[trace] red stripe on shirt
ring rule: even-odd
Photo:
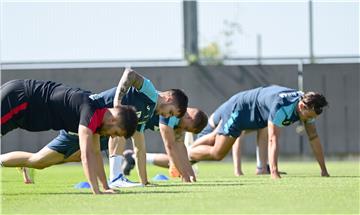
[[[28,106],[28,102],[25,102],[21,104],[16,107],[11,109],[8,113],[1,117],[1,121],[0,124],[3,124],[10,120],[12,117],[21,111],[25,110]]]
[[[92,130],[93,133],[96,133],[96,130],[101,126],[103,119],[104,116],[106,111],[107,111],[107,108],[102,108],[104,109],[98,109],[96,110],[91,118],[90,122],[88,126],[88,128]]]

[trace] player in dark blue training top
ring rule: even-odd
[[[158,92],[158,95],[154,112],[165,117],[169,117],[174,116],[181,117],[185,114],[188,102],[187,96],[180,90],[176,89],[166,91],[162,92]],[[142,184],[145,185],[149,183],[147,178],[146,165],[146,154],[145,139],[143,131],[136,131],[132,137],[133,144],[136,154],[136,165],[138,174]],[[139,89],[140,89],[142,83],[143,77],[137,73],[133,70],[127,69],[121,79],[119,85],[118,90],[122,90],[114,96],[120,96],[120,98],[126,94],[131,85]],[[123,138],[111,138],[109,142],[109,153],[112,155],[122,155],[123,150],[117,150],[120,148],[119,145],[124,145],[125,141]],[[114,159],[114,168],[110,168],[111,175],[118,175],[118,173],[114,171],[121,168],[116,168],[120,163],[120,159]],[[118,188],[116,181],[111,184]],[[110,166],[112,162],[112,159],[110,159]],[[116,156],[115,158],[120,158],[120,156]],[[118,100],[116,97],[114,100]],[[115,145],[118,147],[113,147]],[[144,128],[144,125],[141,127]]]
[[[314,120],[319,115],[327,104],[325,97],[318,93],[310,92],[304,94],[303,92],[279,86],[267,86],[241,92],[233,96],[219,107],[210,117],[207,127],[200,133],[199,137],[189,151],[190,158],[195,161],[206,160],[222,160],[231,148],[235,141],[240,135],[242,131],[262,129],[268,126],[268,149],[270,170],[272,178],[280,178],[277,166],[278,150],[278,141],[281,127],[287,126],[299,120],[303,122],[316,158],[320,166],[322,176],[329,176],[326,167],[323,153],[319,138],[316,131]]]
[[[1,85],[1,134],[3,135],[16,128],[21,128],[30,131],[44,131],[52,129],[57,130],[64,129],[70,132],[78,132],[80,139],[80,148],[82,152],[85,163],[83,163],[84,171],[91,185],[93,193],[100,193],[97,182],[97,178],[99,178],[106,192],[112,192],[107,185],[105,173],[103,167],[97,164],[100,150],[95,150],[101,135],[108,136],[130,136],[134,133],[137,121],[137,117],[133,108],[129,106],[121,106],[119,105],[114,108],[106,108],[90,97],[91,93],[77,88],[71,88],[55,82],[34,80],[14,80]],[[26,158],[28,154],[21,152],[12,152],[0,156],[1,165],[11,167],[26,166]],[[95,165],[102,169],[94,169]]]
[[[167,118],[160,116],[155,116],[150,119],[146,125],[146,129],[150,129],[156,131],[160,131],[167,154],[147,154],[147,160],[154,163],[164,167],[169,167],[170,163],[170,170],[176,170],[185,182],[195,181],[196,179],[194,172],[192,169],[188,159],[187,150],[184,143],[185,132],[198,133],[206,126],[207,120],[207,115],[202,111],[196,108],[187,108],[187,112],[184,116],[180,118],[174,117]],[[173,150],[169,150],[170,147]]]
[[[151,163],[161,167],[170,168],[175,174],[172,176],[182,176],[182,179],[186,182],[197,180],[188,159],[187,152],[184,142],[185,132],[198,133],[206,126],[207,120],[207,115],[202,111],[196,108],[187,108],[186,114],[182,118],[172,117],[166,118],[155,114],[146,124],[145,129],[156,131],[160,131],[167,154],[159,153],[147,153],[146,156],[147,163]],[[128,149],[124,154],[127,161],[124,171],[127,175],[133,167],[134,162],[132,157],[133,151]],[[180,160],[176,166],[173,161],[174,158]],[[174,150],[169,150],[170,147]]]

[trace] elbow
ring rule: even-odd
[[[88,162],[88,157],[84,155],[84,157],[82,154],[81,158],[81,162],[83,166],[86,165],[84,166],[88,165],[89,161]]]
[[[88,161],[90,156],[91,156],[89,151],[82,151],[81,154],[81,159],[82,163],[87,163]]]
[[[136,72],[132,69],[130,68],[126,68],[123,74],[123,76],[130,78],[130,79],[136,76]]]
[[[136,155],[142,151],[141,148],[137,147],[135,147],[133,148],[135,155]]]
[[[85,154],[87,153],[82,153],[81,155],[81,159],[82,163],[87,162],[88,158],[87,160],[88,156]]]
[[[172,144],[167,142],[164,142],[165,147],[169,150],[172,150],[173,148]]]

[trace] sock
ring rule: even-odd
[[[155,155],[157,154],[154,153],[146,153],[146,162],[149,164],[154,164]]]
[[[261,170],[264,166],[265,167],[266,164],[263,164],[260,159],[259,152],[259,147],[256,147],[256,153],[257,165],[257,169]]]
[[[184,143],[187,149],[192,145],[193,145],[194,141],[194,138],[193,133],[187,132],[185,132]]]
[[[121,174],[123,174],[122,166],[124,159],[125,158],[121,155],[114,155],[109,158],[110,172],[109,177],[110,181],[111,181],[117,177]]]

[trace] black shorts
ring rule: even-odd
[[[19,127],[23,126],[24,116],[29,105],[25,92],[24,81],[22,80],[13,80],[6,83],[1,86],[1,135],[4,135],[10,131]]]

